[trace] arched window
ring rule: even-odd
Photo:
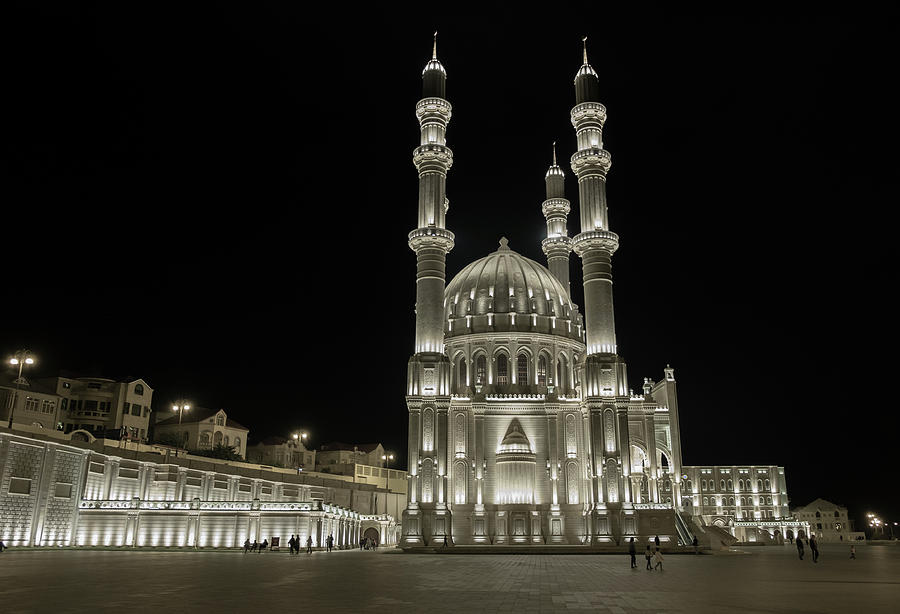
[[[517,383],[521,385],[526,385],[530,383],[528,379],[528,357],[524,354],[519,354],[517,360]]]
[[[724,479],[721,479],[720,482],[720,490],[725,491],[726,489],[726,483]]]
[[[144,392],[144,388],[142,384],[136,384],[134,388],[134,393],[137,395],[142,396]]]
[[[547,386],[547,362],[545,356],[541,355],[538,360],[537,377],[537,382],[539,386]]]
[[[486,381],[486,357],[482,354],[477,357],[476,362],[476,384],[484,384]]]
[[[757,492],[759,492],[763,490],[763,483],[761,479],[758,479],[757,482]]]
[[[467,369],[466,360],[465,356],[461,356],[458,362],[457,373],[457,391],[462,392],[466,390]]]
[[[707,497],[703,497],[703,504],[704,506],[708,506],[709,504],[709,498]]]
[[[217,431],[214,435],[213,439],[215,445],[219,445],[223,443],[223,434],[221,431]]]
[[[225,419],[224,415],[218,413],[215,419],[215,424],[219,426],[224,426],[225,424]]]
[[[497,381],[498,385],[504,385],[508,384],[508,362],[505,354],[500,354],[497,358]]]
[[[815,515],[817,519],[821,517],[821,514],[818,510]]]
[[[707,482],[705,479],[701,481],[701,486],[703,491],[707,490]]]
[[[556,385],[558,393],[564,393],[568,391],[568,386],[569,382],[568,371],[566,364],[566,360],[564,356],[560,355],[557,361],[557,368]]]
[[[768,490],[770,489],[770,481],[771,480],[767,479],[765,481],[765,489]]]
[[[209,447],[211,442],[211,435],[209,431],[204,431],[200,437],[200,444],[201,448],[205,447]]]
[[[727,489],[728,491],[732,491],[733,489],[733,481],[730,479],[728,479],[727,482]]]
[[[236,452],[240,453],[241,440],[239,437],[235,437],[233,446]]]
[[[225,446],[229,446],[229,438],[226,434],[223,439],[223,443]]]
[[[738,483],[739,485],[739,490],[742,491],[744,490],[744,484],[743,479],[740,479]]]

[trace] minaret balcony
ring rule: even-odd
[[[452,152],[447,146],[434,143],[430,143],[420,146],[415,149],[413,153],[413,163],[420,172],[424,172],[430,170],[435,170],[445,172],[452,166],[453,160]]]
[[[617,250],[619,245],[619,239],[617,234],[613,232],[604,230],[595,230],[593,231],[583,232],[575,236],[573,240],[573,246],[574,250],[579,257],[588,252],[595,249],[600,249],[608,252],[611,254]]]
[[[418,228],[410,232],[408,236],[408,241],[410,248],[414,251],[424,248],[438,248],[448,252],[452,250],[455,244],[455,235],[450,231],[444,228],[430,227]]]
[[[571,210],[570,202],[566,199],[562,198],[552,198],[544,201],[542,205],[542,213],[546,218],[552,214],[557,214],[568,215]]]
[[[597,123],[602,127],[607,115],[605,106],[597,102],[584,102],[577,105],[571,110],[570,115],[573,126],[577,128],[582,124],[586,122]]]
[[[580,177],[584,173],[592,170],[599,171],[605,175],[611,166],[611,157],[608,151],[594,146],[593,148],[581,150],[572,155],[571,160],[571,165],[574,173]]]
[[[543,253],[548,257],[552,255],[567,257],[569,253],[573,250],[573,239],[567,236],[554,236],[543,239],[541,244]]]
[[[416,114],[421,123],[423,118],[430,115],[438,115],[442,118],[444,123],[450,122],[452,106],[446,99],[435,97],[428,97],[420,100],[416,106]]]

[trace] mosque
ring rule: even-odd
[[[600,81],[585,52],[574,80],[576,102],[570,113],[578,148],[569,162],[578,182],[580,232],[569,238],[567,224],[572,207],[564,192],[565,173],[554,156],[545,177],[546,197],[541,206],[548,230],[542,245],[546,266],[516,253],[502,237],[498,250],[466,266],[446,285],[446,255],[454,248],[455,236],[447,227],[446,180],[454,158],[445,139],[452,109],[446,94],[447,71],[437,57],[436,46],[423,71],[423,93],[415,108],[422,136],[412,156],[419,176],[418,225],[409,235],[409,245],[416,255],[415,348],[408,363],[409,461],[408,504],[403,514],[401,544],[406,549],[432,545],[568,544],[586,546],[621,543],[628,538],[685,544],[708,533],[703,527],[720,528],[740,541],[781,542],[801,527],[789,517],[784,468],[775,465],[683,467],[674,369],[667,365],[659,382],[645,377],[637,393],[630,387],[624,359],[616,352],[611,263],[620,241],[610,225],[605,188],[611,160],[601,138],[607,110],[600,101]],[[581,259],[585,306],[582,313],[570,297],[569,260],[572,250]]]

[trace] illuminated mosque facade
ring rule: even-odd
[[[502,237],[498,250],[466,266],[445,286],[446,255],[454,248],[455,236],[447,227],[446,180],[454,158],[445,140],[452,107],[446,96],[447,71],[437,57],[436,47],[423,72],[423,95],[415,107],[422,138],[412,157],[419,176],[418,225],[409,235],[409,245],[416,255],[415,351],[408,364],[409,460],[408,504],[403,516],[401,545],[408,548],[437,545],[502,544],[619,544],[628,536],[690,545],[694,535],[709,542],[703,527],[720,527],[741,541],[781,541],[801,527],[789,518],[784,468],[776,466],[683,467],[674,370],[667,365],[659,382],[645,377],[637,393],[630,388],[624,359],[618,354],[614,321],[611,260],[620,243],[610,226],[605,187],[611,160],[601,138],[607,110],[600,101],[600,82],[585,53],[574,80],[576,102],[570,113],[578,148],[569,161],[578,182],[580,232],[569,238],[566,223],[572,208],[564,193],[565,174],[555,159],[545,175],[546,197],[541,207],[548,229],[542,245],[547,267],[516,253]],[[572,250],[582,260],[584,313],[570,299],[569,258]]]

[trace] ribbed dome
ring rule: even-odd
[[[546,267],[509,249],[507,240],[503,238],[497,251],[468,265],[451,280],[445,291],[445,316],[451,323],[446,333],[448,337],[479,331],[519,331],[534,330],[581,340],[581,317],[563,285]],[[454,325],[455,320],[469,320]]]
[[[529,440],[517,419],[513,419],[504,438],[498,448],[498,454],[533,454]]]

